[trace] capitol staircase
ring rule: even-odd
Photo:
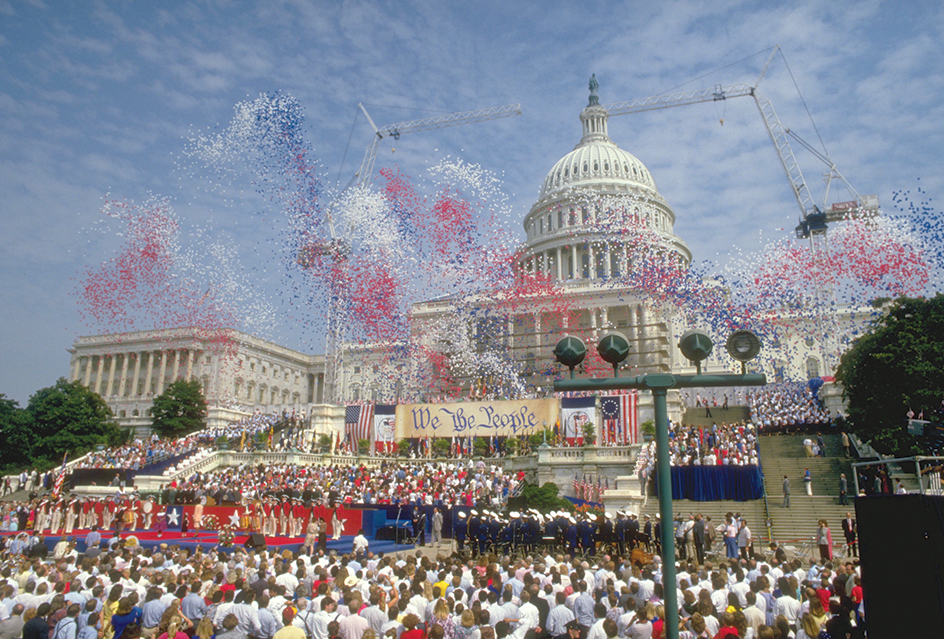
[[[843,458],[840,435],[823,435],[826,446],[826,456],[807,458],[803,444],[804,435],[772,435],[759,437],[760,458],[763,468],[768,499],[773,538],[785,543],[810,537],[816,532],[818,520],[822,518],[829,524],[835,546],[840,546],[843,542],[840,523],[846,512],[855,511],[852,502],[855,492],[851,464],[853,459]],[[839,485],[841,473],[845,473],[848,481],[848,495],[849,503],[846,507],[839,504]],[[782,487],[784,474],[789,478],[791,489],[791,509],[782,508],[783,494]],[[806,467],[811,470],[813,496],[807,496],[803,480]]]
[[[711,516],[712,524],[716,526],[724,522],[724,517],[727,512],[738,513],[746,519],[755,539],[755,551],[764,552],[758,542],[767,538],[768,532],[765,524],[769,507],[772,538],[788,548],[788,555],[792,556],[802,543],[815,535],[819,518],[826,519],[832,532],[836,552],[844,542],[840,523],[846,512],[855,511],[851,503],[854,486],[852,479],[852,459],[843,458],[839,435],[824,435],[826,457],[807,458],[803,445],[804,435],[766,435],[759,438],[760,457],[764,473],[768,508],[763,499],[747,501],[709,501],[673,500],[673,513],[682,515],[683,520],[696,513]],[[849,506],[839,505],[838,494],[840,473],[846,473],[849,485]],[[785,474],[789,477],[791,486],[791,509],[783,509],[782,479]],[[650,497],[640,511],[640,515],[649,514],[654,522],[659,509],[658,499]],[[813,497],[806,495],[803,477],[806,468],[810,469],[813,479]],[[698,423],[688,418],[692,411],[688,410],[685,423]]]

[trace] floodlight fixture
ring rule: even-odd
[[[558,362],[570,369],[571,378],[574,379],[574,370],[584,359],[587,353],[587,348],[584,342],[579,337],[573,336],[567,336],[558,341],[555,347],[553,353]]]
[[[695,364],[697,374],[701,374],[701,362],[711,354],[713,346],[713,342],[707,334],[702,331],[692,329],[684,333],[679,341],[678,346],[684,357]]]
[[[729,355],[741,363],[742,374],[744,374],[746,368],[745,363],[755,358],[760,353],[761,345],[759,338],[752,332],[747,330],[737,330],[730,335],[726,343],[726,349]]]
[[[597,350],[602,359],[613,365],[614,377],[619,377],[618,367],[628,356],[630,350],[630,346],[626,337],[620,333],[614,331],[606,334],[598,341]]]

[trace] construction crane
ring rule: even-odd
[[[812,262],[816,271],[825,271],[829,266],[827,231],[828,223],[858,217],[873,217],[879,214],[879,203],[876,195],[861,196],[843,176],[827,154],[818,151],[792,131],[783,126],[770,100],[760,94],[757,90],[775,56],[781,50],[778,44],[765,63],[754,85],[737,84],[668,95],[658,95],[631,101],[604,105],[610,116],[710,102],[716,102],[738,97],[750,97],[754,99],[800,209],[800,219],[795,231],[797,239],[809,239]],[[835,305],[834,292],[827,280],[815,279],[814,284],[818,326],[823,345],[822,352],[825,372],[830,375],[836,367],[836,350],[826,345],[837,333],[824,325],[829,320],[823,312],[824,304]],[[826,185],[822,206],[816,204],[790,145],[790,137],[825,164],[828,170],[824,174]],[[841,182],[853,196],[849,201],[827,204],[833,180]]]
[[[303,267],[312,264],[314,255],[326,256],[338,263],[345,261],[352,250],[350,238],[335,227],[336,210],[348,190],[366,187],[372,174],[381,141],[385,138],[399,140],[401,135],[521,115],[521,104],[516,104],[448,114],[436,117],[402,122],[378,128],[362,103],[358,105],[375,132],[365,152],[360,168],[328,207],[325,215],[329,233],[327,242],[301,249],[296,261]],[[332,307],[329,311],[325,353],[324,398],[325,403],[340,404],[344,398],[340,377],[343,363],[344,315],[345,301],[332,294]]]

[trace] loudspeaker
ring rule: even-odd
[[[244,548],[250,549],[265,550],[267,546],[264,535],[257,533],[251,533],[244,544]]]
[[[856,498],[855,503],[864,595],[869,635],[876,637],[899,637],[903,628],[902,611],[907,610],[908,636],[936,636],[944,625],[944,584],[939,576],[944,575],[944,497],[916,494],[903,495],[876,495]]]

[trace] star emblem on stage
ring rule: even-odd
[[[179,511],[176,509],[172,508],[167,511],[167,519],[168,525],[172,525],[174,526],[178,525]]]
[[[238,527],[240,522],[238,510],[232,512],[229,517],[230,525],[234,527]]]

